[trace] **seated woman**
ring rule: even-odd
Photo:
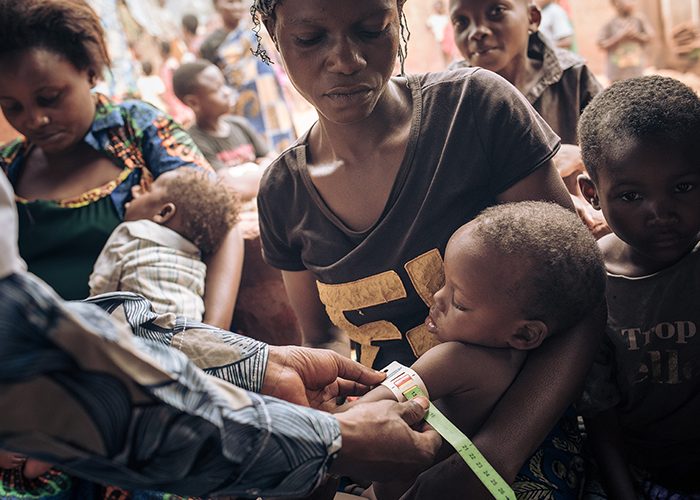
[[[88,279],[94,263],[111,232],[123,220],[125,203],[129,201],[131,188],[139,183],[146,185],[163,173],[179,167],[206,169],[210,167],[188,135],[170,118],[151,106],[137,100],[116,104],[103,95],[91,93],[91,89],[110,64],[103,31],[95,12],[83,1],[70,2],[30,0],[21,2],[3,2],[0,11],[0,65],[3,75],[0,85],[0,105],[10,124],[25,136],[0,149],[0,164],[15,188],[20,218],[20,251],[30,270],[51,285],[64,299],[81,299],[88,296]],[[208,261],[204,321],[226,329],[230,324],[242,266],[242,239],[234,228],[216,253]]]
[[[20,252],[30,270],[51,285],[64,299],[81,299],[88,296],[88,279],[96,259],[110,234],[124,217],[124,206],[130,199],[131,188],[139,184],[146,186],[164,172],[183,167],[210,170],[208,164],[187,134],[170,118],[151,106],[139,101],[128,101],[118,104],[90,91],[110,63],[100,19],[85,1],[29,0],[19,2],[2,0],[0,6],[0,103],[7,121],[24,136],[0,150],[0,166],[10,179],[17,196]],[[204,321],[226,329],[230,324],[241,274],[243,241],[234,227],[207,263]],[[11,471],[1,479],[12,484],[15,494],[40,488],[40,495],[46,496],[45,485],[55,494],[75,489],[77,485],[63,474],[49,471],[27,484],[16,483]]]
[[[264,258],[281,270],[307,345],[349,347],[336,333],[341,330],[356,342],[362,363],[380,368],[395,360],[410,365],[436,342],[424,322],[435,293],[443,284],[442,260],[449,236],[488,206],[511,201],[548,200],[573,210],[573,205],[552,160],[559,147],[559,139],[514,88],[494,73],[474,68],[443,73],[392,77],[396,58],[405,59],[406,26],[402,24],[404,0],[257,0],[254,6],[279,50],[280,58],[294,86],[317,109],[319,121],[268,168],[262,180],[258,198]],[[472,440],[506,480],[558,497],[573,497],[580,467],[575,420],[559,420],[574,399],[593,358],[604,323],[600,308],[596,309],[528,356],[525,365]],[[407,494],[409,498],[452,498],[450,492],[461,488],[463,498],[487,494],[459,456],[452,456],[421,475]],[[542,442],[555,425],[557,434]]]

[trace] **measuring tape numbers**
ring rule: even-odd
[[[508,484],[488,462],[468,437],[463,433],[431,403],[424,418],[457,452],[488,490],[494,498],[501,500],[515,500],[516,496]],[[387,377],[382,384],[391,390],[399,401],[409,400],[419,396],[428,397],[428,393],[423,382],[415,371],[397,362],[393,362],[381,371],[387,372]]]

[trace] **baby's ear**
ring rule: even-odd
[[[176,212],[176,206],[171,202],[169,202],[163,205],[162,205],[158,212],[153,216],[152,220],[160,225],[164,224],[173,218]]]
[[[577,178],[578,184],[581,192],[583,196],[591,205],[595,210],[600,210],[599,199],[598,195],[597,190],[593,182],[587,174],[580,174]]]
[[[546,324],[539,320],[526,320],[521,323],[509,340],[510,347],[520,350],[529,350],[537,348],[547,336],[548,332],[548,328]]]

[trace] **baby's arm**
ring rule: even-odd
[[[624,455],[624,447],[622,441],[618,419],[614,409],[609,409],[591,418],[586,418],[586,427],[588,431],[590,441],[606,491],[610,497],[622,500],[635,500],[637,496],[634,489],[634,483]]]
[[[415,362],[412,367],[421,378],[427,389],[431,400],[437,401],[437,405],[460,430],[468,435],[476,431],[518,372],[526,356],[526,352],[509,349],[495,349],[453,342],[436,345]],[[379,500],[386,500],[399,497],[411,485],[406,483],[374,483],[374,493]],[[395,399],[393,394],[387,387],[379,386],[360,399],[357,403],[384,399]],[[446,443],[437,458],[441,460],[455,451]]]

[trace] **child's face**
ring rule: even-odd
[[[133,186],[131,190],[132,199],[125,204],[125,221],[143,220],[144,219],[151,220],[160,213],[162,209],[169,201],[167,195],[167,181],[178,174],[174,171],[170,171],[161,175],[154,181],[144,187],[140,185]]]
[[[0,58],[0,69],[4,75],[0,79],[0,105],[9,123],[32,143],[48,153],[61,153],[67,151],[81,141],[92,124],[95,112],[95,102],[91,94],[92,79],[88,70],[79,70],[65,57],[52,51],[38,48],[31,48],[12,55],[6,55]]]
[[[695,159],[694,163],[688,162],[678,151],[668,147],[642,145],[629,141],[621,146],[617,161],[611,161],[599,172],[594,200],[599,206],[613,232],[632,249],[634,259],[641,265],[648,264],[651,268],[672,264],[692,249],[698,241],[700,229],[700,160]]]
[[[495,255],[478,238],[473,236],[471,223],[457,231],[447,245],[444,264],[445,274],[445,284],[434,296],[435,303],[426,321],[427,329],[442,341],[456,341],[492,347],[509,347],[509,340],[524,322],[524,316],[516,300],[504,293],[525,270],[519,269],[518,262],[507,262],[505,257]]]
[[[197,84],[194,94],[197,100],[196,107],[197,115],[203,117],[210,119],[214,119],[226,114],[230,113],[234,103],[234,97],[232,89],[225,82],[224,76],[219,68],[212,64],[197,75]]]
[[[462,55],[472,66],[480,66],[500,74],[508,79],[513,78],[511,74],[527,60],[527,49],[529,37],[528,30],[536,30],[539,24],[539,11],[525,0],[450,0],[450,16],[454,27],[455,41]]]

